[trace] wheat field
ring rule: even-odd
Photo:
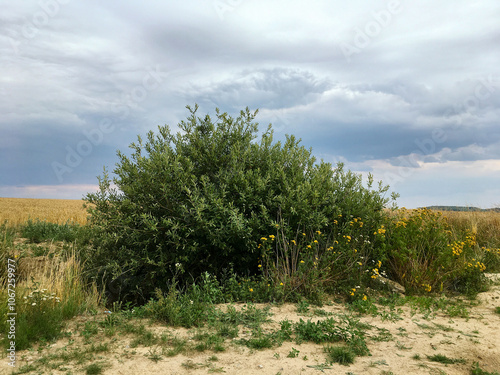
[[[446,211],[442,213],[447,219],[451,227],[456,231],[468,231],[475,234],[478,239],[483,243],[488,243],[492,246],[500,246],[500,212],[496,211],[466,211],[462,212],[458,211]]]
[[[72,223],[85,224],[87,221],[87,213],[83,206],[83,200],[51,199],[8,198],[0,198],[0,224],[6,223],[13,226],[21,224],[30,219],[34,220],[38,219],[44,221],[60,224],[68,222]]]

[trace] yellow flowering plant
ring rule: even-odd
[[[483,278],[482,274],[486,269],[483,259],[482,252],[478,245],[475,233],[468,230],[461,232],[452,229],[441,212],[425,209],[408,210],[403,208],[394,212],[389,216],[385,225],[376,230],[374,234],[377,240],[377,246],[382,249],[387,261],[388,271],[392,278],[403,285],[409,293],[429,293],[445,289],[468,293],[474,293],[480,290]]]
[[[261,251],[262,267],[259,267],[265,277],[270,279],[270,284],[278,284],[286,279],[285,289],[297,291],[304,295],[311,295],[323,291],[342,291],[347,285],[355,283],[361,285],[366,282],[367,262],[373,257],[373,242],[370,233],[375,228],[381,228],[380,224],[367,226],[361,216],[339,214],[330,227],[326,226],[321,230],[312,230],[308,232],[305,228],[297,228],[294,232],[287,223],[279,222],[279,228],[272,243],[268,239],[272,236],[267,234],[262,237],[257,248]]]

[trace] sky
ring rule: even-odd
[[[177,133],[177,124],[190,115],[185,105],[199,104],[198,115],[215,114],[215,107],[234,116],[247,107],[260,110],[256,119],[262,132],[272,123],[276,140],[285,140],[285,134],[295,134],[317,159],[334,164],[340,162],[365,179],[370,173],[400,195],[397,205],[412,208],[434,205],[470,205],[483,208],[500,207],[500,2],[496,0],[422,0],[352,1],[238,0],[146,1],[1,0],[0,22],[0,197],[81,199],[86,193],[95,191],[104,166],[112,172],[118,160],[116,150],[128,151],[128,145],[147,132],[167,123]]]

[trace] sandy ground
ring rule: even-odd
[[[366,332],[370,337],[367,341],[371,356],[357,357],[354,364],[347,366],[336,364],[324,368],[326,357],[323,346],[311,343],[296,344],[286,341],[282,346],[264,350],[251,350],[240,345],[226,344],[227,350],[220,353],[191,351],[188,355],[181,354],[174,357],[163,356],[156,362],[150,359],[151,354],[161,350],[157,347],[144,347],[130,348],[130,341],[127,337],[109,338],[111,350],[103,355],[96,354],[96,362],[104,362],[108,364],[102,373],[106,375],[129,374],[198,374],[221,373],[242,375],[251,374],[324,374],[469,374],[474,363],[478,363],[481,369],[489,372],[500,371],[500,315],[494,311],[500,304],[500,287],[498,282],[488,291],[477,296],[480,305],[470,308],[470,318],[450,317],[439,311],[434,315],[412,314],[408,306],[402,306],[401,320],[384,320],[379,316],[361,315],[360,320],[374,327]],[[322,318],[297,315],[296,305],[287,304],[271,308],[273,324],[285,319],[293,321]],[[81,364],[68,363],[63,371],[44,369],[45,374],[72,374],[85,373],[84,368],[92,362]],[[30,363],[40,356],[36,351],[17,352],[17,367]],[[185,329],[176,329],[155,325],[149,327],[156,333],[167,332],[182,337],[189,337],[191,333]],[[466,362],[446,365],[430,361],[427,356],[442,354],[450,358],[462,359]],[[63,350],[68,343],[68,337],[43,350],[43,354]],[[327,312],[340,313],[346,311],[343,305],[334,304],[321,308]],[[377,341],[373,338],[380,335],[386,329],[393,337],[388,341]],[[0,373],[10,373],[5,355],[0,366]],[[297,358],[286,357],[293,348],[299,351]],[[249,330],[240,329],[240,338],[250,334]],[[217,357],[216,361],[208,360],[213,354]],[[414,358],[417,353],[421,359]]]

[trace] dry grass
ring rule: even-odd
[[[19,294],[24,295],[29,288],[32,287],[34,280],[38,285],[38,289],[46,289],[60,297],[62,301],[66,301],[71,300],[71,303],[76,306],[85,306],[88,308],[96,308],[100,305],[101,299],[101,295],[94,284],[90,285],[90,290],[83,284],[82,267],[81,263],[73,250],[67,257],[58,256],[50,257],[23,258],[24,262],[20,264],[19,273],[29,272],[29,277],[24,277],[20,279],[16,286]],[[35,263],[33,268],[31,263]]]
[[[7,221],[9,225],[18,225],[23,223],[30,219],[38,219],[59,224],[63,224],[69,221],[80,224],[85,224],[87,221],[87,213],[83,206],[83,200],[47,199],[8,198],[0,198],[0,224]]]
[[[439,211],[446,219],[452,230],[459,238],[461,233],[462,234],[467,232],[474,233],[478,242],[481,246],[500,247],[500,211]],[[385,210],[391,216],[395,216],[399,211]],[[410,213],[417,210],[415,209],[408,209],[407,212]]]
[[[500,212],[494,211],[470,211],[466,212],[454,211],[444,211],[443,214],[447,219],[451,227],[456,231],[466,232],[467,231],[474,233],[478,241],[483,246],[500,246]]]

